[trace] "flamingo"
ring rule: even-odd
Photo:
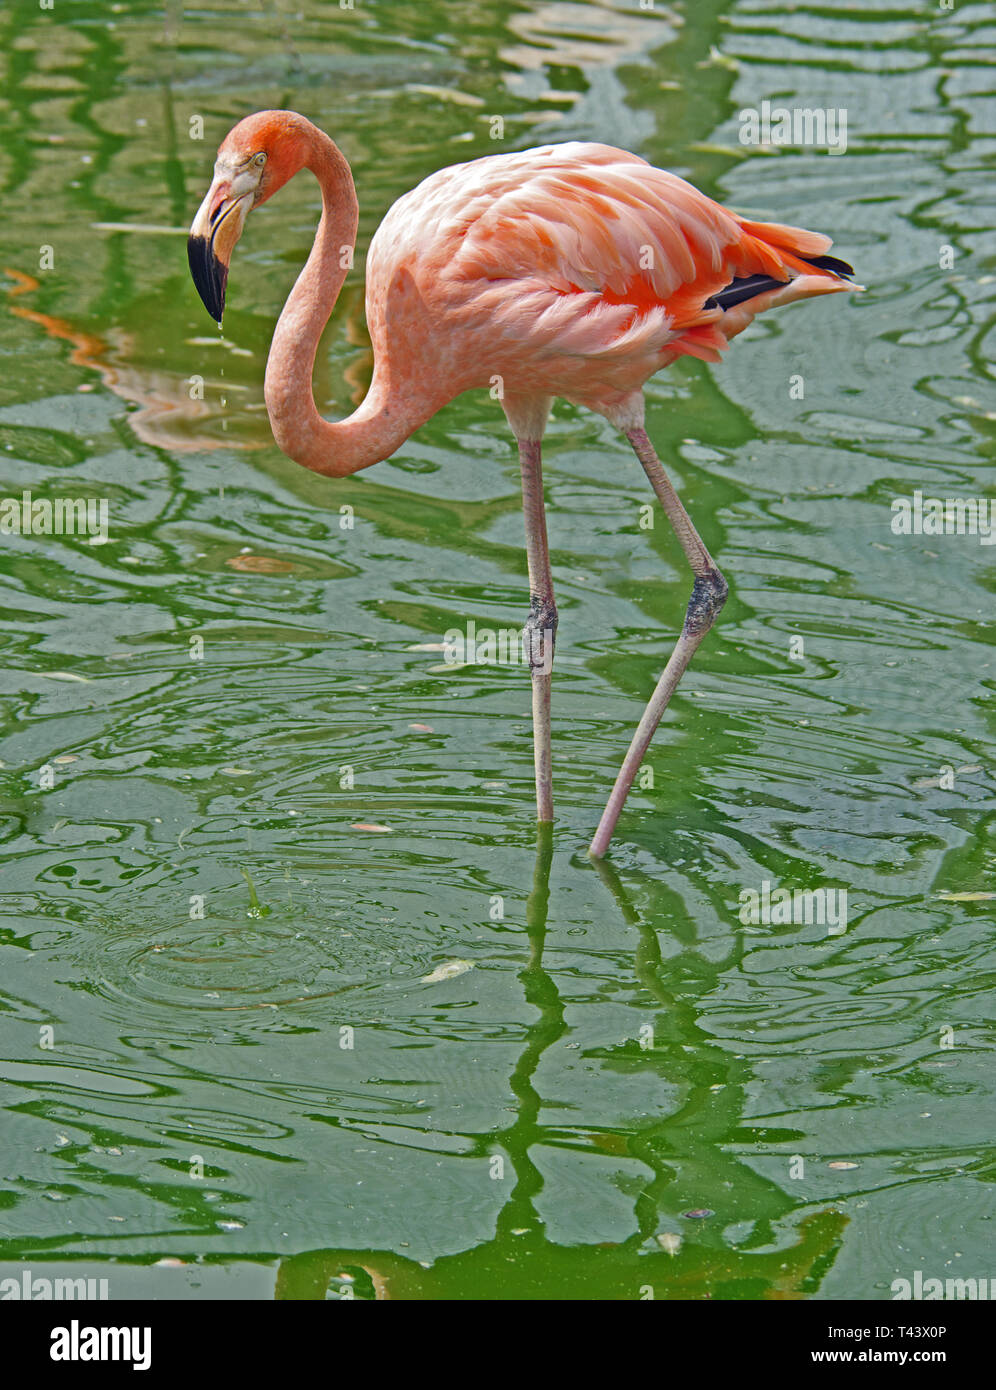
[[[576,141],[481,158],[434,172],[390,208],[370,244],[366,270],[366,315],[375,358],[370,390],[352,415],[335,423],[321,418],[313,399],[312,378],[317,346],[353,260],[359,209],[350,165],[331,138],[298,112],[268,109],[239,120],[220,145],[212,183],[193,220],[187,245],[191,275],[207,311],[221,324],[231,255],[251,209],[260,206],[305,167],[319,179],[323,204],[314,244],[277,322],[266,367],[264,393],[274,438],[287,457],[324,476],[341,478],[388,458],[425,422],[461,392],[484,388],[497,395],[518,444],[531,600],[523,638],[531,675],[537,818],[553,820],[550,700],[553,649],[558,622],[544,508],[541,443],[554,397],[597,411],[623,432],[634,450],[691,566],[693,584],[680,635],[636,730],[588,851],[597,859],[605,854],[626,797],[675,688],[727,597],[728,586],[669,480],[645,429],[643,383],[682,354],[712,362],[760,311],[818,295],[856,289],[850,264],[826,254],[833,242],[820,233],[738,217],[682,179],[622,149]]]

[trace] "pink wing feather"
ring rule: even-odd
[[[733,214],[677,176],[658,169],[633,154],[606,145],[570,143],[481,159],[439,171],[393,205],[371,246],[367,277],[389,282],[400,266],[413,277],[425,309],[460,346],[466,366],[510,374],[515,389],[540,390],[597,405],[590,390],[629,391],[681,354],[712,360],[761,308],[852,286],[800,258],[824,254],[832,243],[827,236],[787,226],[750,222]],[[736,277],[767,274],[783,284],[727,310],[704,305]],[[388,311],[383,295],[367,306],[373,335]]]

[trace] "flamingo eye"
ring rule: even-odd
[[[267,155],[263,152],[259,152],[253,158],[252,162],[256,167],[261,167],[267,162]]]

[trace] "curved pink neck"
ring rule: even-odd
[[[335,423],[322,419],[315,404],[312,387],[313,368],[319,340],[334,307],[351,262],[358,226],[358,204],[349,164],[334,142],[316,129],[303,165],[314,172],[322,188],[323,209],[312,251],[285,304],[274,333],[265,374],[265,398],[275,440],[285,455],[314,471],[329,476],[345,476],[389,457],[433,412],[438,405],[411,399],[391,400],[386,363],[375,362],[373,379],[365,400],[349,418]]]

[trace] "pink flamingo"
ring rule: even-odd
[[[358,205],[349,164],[331,138],[298,113],[274,110],[254,113],[236,124],[219,147],[213,182],[192,223],[188,247],[192,278],[210,315],[221,322],[230,257],[250,212],[306,167],[320,182],[324,206],[312,250],[279,317],[265,373],[265,397],[275,441],[287,456],[317,473],[340,478],[385,459],[447,402],[468,389],[493,388],[517,439],[521,468],[531,606],[525,629],[531,676],[538,820],[553,817],[550,735],[551,655],[557,624],[543,497],[540,444],[554,396],[587,406],[620,428],[633,447],[692,567],[693,587],[680,636],[633,738],[589,850],[602,857],[654,732],[684,671],[728,595],[725,582],[663,469],[644,427],[643,383],[682,354],[713,362],[759,311],[817,295],[852,289],[851,266],[826,254],[832,241],[820,233],[740,218],[677,177],[628,152],[600,144],[569,143],[486,157],[435,172],[391,207],[370,244],[366,278],[366,314],[376,362],[369,391],[354,414],[336,423],[321,418],[313,400],[312,376],[317,346],[351,264],[358,224]]]

